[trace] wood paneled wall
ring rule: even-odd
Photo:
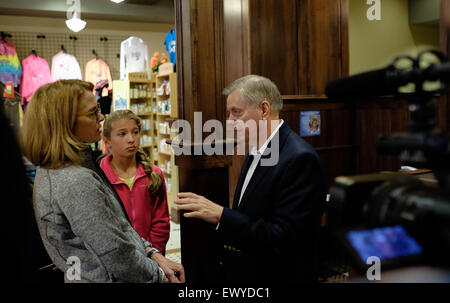
[[[224,120],[225,114],[221,94],[224,85],[223,27],[223,5],[222,0],[214,0],[210,1],[200,0],[181,1],[176,0],[177,24],[177,59],[180,59],[178,79],[178,86],[182,96],[179,100],[179,118],[187,120],[194,126],[194,112],[202,112],[204,121],[211,119]]]
[[[323,95],[326,84],[330,81],[348,74],[348,0],[331,1],[327,0],[249,0],[249,28],[250,72],[270,78],[278,87],[282,95]]]
[[[223,0],[175,0],[177,39],[178,84],[179,92],[179,118],[190,122],[193,134],[196,123],[203,127],[201,122],[194,123],[195,112],[201,112],[203,120],[216,119],[224,121],[225,115],[223,100],[221,94],[224,84],[223,16]],[[219,276],[216,271],[217,257],[216,247],[211,235],[214,227],[198,220],[189,220],[180,215],[182,263],[185,268],[187,280],[193,283],[198,282],[212,282],[210,278]],[[214,157],[190,156],[182,158],[176,157],[175,162],[179,167],[179,192],[193,192],[206,197],[223,206],[228,206],[228,165],[224,165],[223,161]]]
[[[356,173],[357,158],[356,131],[354,124],[354,104],[339,101],[333,102],[324,97],[320,98],[313,98],[309,97],[299,98],[284,98],[284,107],[280,117],[298,134],[300,134],[300,111],[320,110],[321,114],[321,136],[303,137],[306,141],[316,149],[322,161],[329,185],[337,175],[350,175]]]
[[[376,154],[376,144],[379,137],[401,132],[407,132],[410,121],[409,104],[406,99],[389,97],[374,98],[357,100],[351,102],[347,102],[322,98],[293,98],[284,100],[284,108],[280,117],[285,120],[295,132],[300,133],[300,111],[321,110],[321,135],[312,137],[302,137],[316,149],[323,163],[329,186],[333,182],[334,178],[340,175],[362,174],[383,171],[397,171],[402,164],[397,158]],[[437,127],[446,131],[447,123],[447,103],[437,96],[435,100],[437,116],[436,121]]]
[[[441,0],[440,17],[440,33],[441,51],[450,59],[450,0]],[[450,100],[450,80],[448,84],[449,88],[446,95],[442,96],[441,101],[442,103],[449,104]],[[447,108],[447,130],[450,130],[450,105]]]

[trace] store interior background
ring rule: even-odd
[[[32,48],[51,65],[51,57],[61,50],[62,44],[68,53],[74,55],[78,60],[83,78],[85,65],[88,60],[96,58],[92,51],[96,51],[98,58],[106,62],[110,67],[113,80],[118,80],[120,76],[120,58],[116,56],[120,53],[120,42],[131,36],[139,37],[147,44],[149,59],[156,52],[164,53],[169,57],[164,42],[168,31],[175,28],[174,21],[175,17],[173,1],[169,0],[129,0],[120,4],[116,4],[108,0],[81,0],[81,19],[87,22],[86,26],[82,31],[75,33],[68,29],[65,23],[68,5],[65,0],[54,0],[38,1],[28,0],[8,1],[0,0],[0,27],[1,31],[12,34],[10,40],[15,43],[20,61],[31,53]],[[171,237],[166,247],[167,255],[171,260],[181,262],[180,245],[180,228],[179,223],[171,221]],[[46,39],[38,39],[36,35],[46,35]],[[109,38],[105,43],[99,40],[103,37]],[[69,39],[70,35],[77,37],[77,41]],[[25,43],[19,39],[29,39]]]
[[[0,0],[0,31],[44,34],[49,33],[73,35],[124,36],[136,36],[142,38],[148,46],[150,56],[156,51],[165,52],[164,39],[169,30],[183,25],[185,30],[177,32],[177,52],[186,69],[183,79],[179,79],[179,95],[180,117],[188,120],[194,111],[205,111],[205,119],[224,119],[223,98],[220,93],[221,89],[234,79],[247,72],[259,73],[272,79],[280,88],[285,104],[282,116],[295,131],[299,132],[299,111],[317,109],[321,110],[323,124],[321,137],[306,138],[318,151],[326,168],[329,185],[337,175],[348,175],[398,169],[401,164],[395,159],[377,155],[374,147],[378,134],[405,130],[408,120],[407,102],[384,97],[363,102],[356,106],[342,102],[327,100],[323,91],[326,82],[340,76],[350,75],[385,66],[396,56],[423,46],[442,49],[440,34],[440,0],[382,0],[382,19],[378,21],[367,21],[366,12],[369,7],[365,0],[337,0],[331,4],[324,0],[317,1],[311,0],[234,0],[214,1],[204,0],[193,3],[183,0],[127,0],[118,11],[109,0],[81,0],[81,18],[87,22],[86,28],[78,33],[71,32],[65,25],[67,4],[65,0]],[[167,250],[172,250],[174,260],[181,261],[180,247],[186,254],[187,267],[191,270],[189,262],[200,255],[199,250],[207,249],[207,245],[193,241],[183,247],[180,238],[180,225],[172,222],[173,229]],[[228,168],[225,178],[219,177],[216,185],[198,193],[206,195],[212,190],[228,184],[226,198],[231,201],[244,157],[234,157]],[[191,181],[185,181],[195,173],[180,167],[180,190],[195,190],[207,176],[215,175],[199,173]],[[301,33],[306,27],[311,37],[316,37],[317,42],[311,42],[311,52],[317,51],[315,59],[291,51],[301,45]],[[257,14],[263,20],[288,20],[281,23],[260,22],[260,33],[255,32],[255,19],[244,19],[247,14]],[[447,130],[447,101],[441,105],[438,120],[441,129]],[[301,25],[302,7],[306,14],[315,9],[319,18],[308,21],[308,25]],[[249,36],[242,35],[242,41],[233,44],[230,33],[238,27],[242,31],[248,31]],[[224,22],[223,36],[219,38],[215,16],[218,11],[224,14],[220,22]],[[189,28],[186,24],[191,9],[198,9],[199,19],[192,21]],[[321,63],[314,68],[315,60],[332,62],[326,71]],[[196,231],[186,225],[185,241],[192,238],[186,234]],[[217,46],[214,41],[223,38],[223,48]],[[315,70],[305,79],[301,77],[308,70]],[[327,15],[332,17],[323,24],[320,18]],[[223,56],[221,66],[216,65],[218,56]],[[348,5],[348,15],[339,13]],[[70,54],[72,41],[68,41],[66,47]],[[196,34],[198,45],[194,45],[192,35]],[[239,18],[239,22],[231,24],[232,18]],[[224,190],[215,192],[212,196],[220,195]],[[240,65],[238,60],[245,60],[245,64]],[[177,21],[177,15],[186,17]],[[84,75],[84,65],[79,64]],[[215,74],[223,70],[223,76]],[[216,8],[223,3],[223,9]],[[217,55],[220,48],[223,53]],[[337,24],[336,28],[328,29]]]

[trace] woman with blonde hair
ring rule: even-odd
[[[103,134],[104,144],[112,152],[101,160],[100,167],[122,200],[132,225],[139,235],[153,244],[153,252],[164,251],[170,234],[170,222],[164,177],[161,169],[154,165],[145,153],[140,147],[141,121],[139,117],[130,110],[118,110],[108,115],[103,125]]]
[[[35,214],[43,242],[50,257],[56,266],[65,273],[65,282],[161,282],[169,280],[171,282],[184,282],[184,270],[182,266],[165,258],[160,254],[153,254],[150,259],[146,253],[151,252],[152,244],[140,237],[132,227],[120,201],[104,175],[95,163],[89,144],[99,141],[101,137],[101,122],[104,118],[92,93],[92,84],[78,80],[62,80],[40,87],[34,94],[29,104],[25,115],[22,138],[24,154],[37,168],[33,196]]]

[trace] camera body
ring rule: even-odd
[[[350,255],[353,263],[361,272],[365,272],[368,267],[366,262],[368,257],[373,256],[380,258],[383,268],[401,267],[410,264],[417,264],[446,267],[450,265],[448,258],[450,254],[450,203],[446,194],[436,189],[425,186],[419,178],[399,173],[380,173],[336,178],[330,189],[330,205],[328,209],[328,225],[333,232],[333,236],[341,245],[344,250],[344,254]]]
[[[401,173],[383,173],[337,177],[330,189],[330,201],[327,212],[328,226],[346,256],[351,256],[354,265],[363,273],[367,271],[368,266],[367,257],[377,257],[384,268],[404,266],[408,264],[416,264],[448,268],[450,264],[450,141],[447,134],[435,129],[435,91],[424,91],[424,82],[440,80],[442,91],[446,89],[445,81],[450,80],[450,64],[432,65],[422,69],[421,59],[427,55],[436,55],[440,62],[446,60],[439,52],[422,53],[415,59],[408,57],[411,62],[411,68],[405,71],[395,68],[395,62],[405,58],[400,56],[387,68],[334,81],[327,85],[328,96],[344,96],[349,88],[356,86],[361,87],[352,95],[360,97],[399,93],[399,88],[408,83],[415,84],[416,91],[406,95],[410,104],[411,123],[407,132],[379,138],[376,151],[381,154],[395,156],[408,165],[431,168],[438,182],[437,188],[428,187],[417,177]]]

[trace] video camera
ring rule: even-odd
[[[383,268],[404,266],[408,264],[417,264],[444,267],[449,267],[450,245],[450,141],[448,135],[436,129],[435,93],[446,91],[447,87],[446,82],[450,80],[450,64],[442,54],[436,51],[423,51],[415,58],[408,56],[399,56],[385,68],[336,80],[327,84],[326,93],[329,98],[359,98],[388,95],[401,96],[408,100],[411,119],[408,132],[379,138],[376,151],[381,154],[396,156],[405,163],[412,166],[431,169],[438,182],[437,188],[428,187],[416,177],[399,173],[390,173],[337,177],[330,189],[330,201],[327,215],[328,225],[333,232],[334,237],[343,245],[344,253],[350,255],[354,265],[363,273],[368,269],[367,259],[372,256],[379,257]]]

